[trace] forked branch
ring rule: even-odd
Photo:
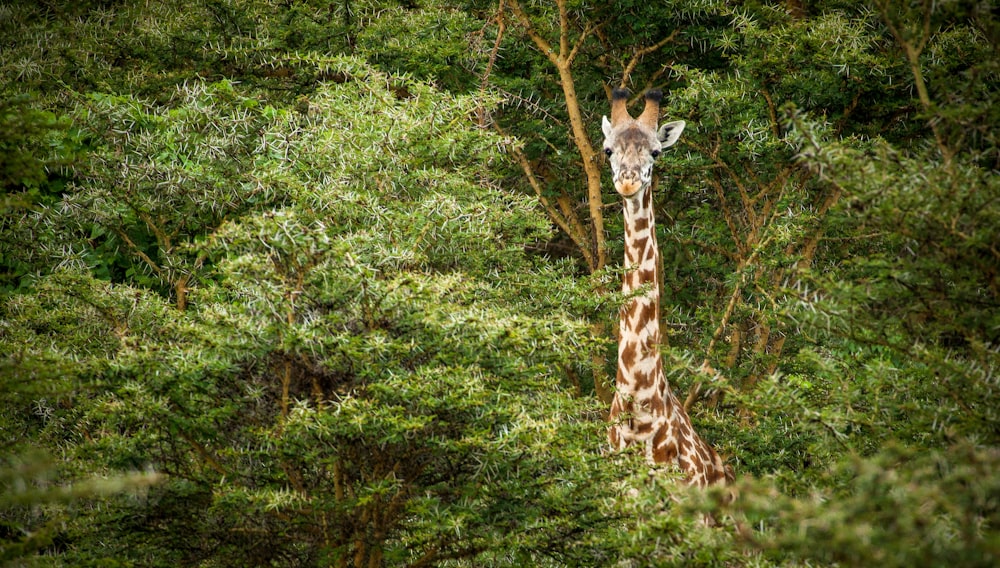
[[[624,69],[619,87],[626,87],[629,81],[631,74],[643,57],[655,52],[674,40],[680,31],[675,29],[670,35],[664,38],[655,44],[642,48],[636,49],[631,58]]]

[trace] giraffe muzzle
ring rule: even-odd
[[[624,197],[630,197],[639,192],[642,188],[642,184],[640,180],[636,178],[624,178],[624,177],[616,181],[615,188],[618,193]]]

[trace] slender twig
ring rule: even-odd
[[[620,87],[625,87],[629,80],[632,72],[644,56],[653,53],[674,40],[680,31],[676,28],[672,33],[655,44],[642,48],[637,49],[626,66],[623,71]]]

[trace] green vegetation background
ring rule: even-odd
[[[990,2],[666,0],[659,2],[379,0],[5,0],[0,6],[0,562],[18,566],[991,566],[1000,564],[1000,144],[1000,23]],[[610,87],[665,89],[664,116],[688,121],[682,140],[659,160],[656,209],[663,264],[664,356],[672,387],[689,402],[695,427],[736,467],[738,496],[686,490],[674,471],[653,471],[636,452],[606,453],[603,421],[614,362],[622,224],[598,145]]]

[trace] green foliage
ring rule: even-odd
[[[9,299],[4,314],[3,351],[18,354],[8,370],[12,377],[32,373],[62,398],[38,420],[22,418],[34,395],[16,388],[4,420],[67,452],[67,476],[151,468],[165,476],[164,483],[138,498],[127,495],[66,512],[59,556],[68,563],[109,557],[132,563],[245,565],[273,562],[399,562],[438,558],[471,558],[507,540],[505,514],[513,499],[525,524],[553,518],[549,539],[510,547],[521,558],[538,554],[541,546],[572,548],[580,513],[598,528],[607,523],[595,500],[568,511],[555,496],[580,492],[600,465],[587,450],[600,444],[600,423],[561,423],[560,416],[585,411],[559,384],[559,369],[577,364],[591,347],[585,322],[523,292],[546,284],[573,288],[573,283],[523,251],[548,231],[526,199],[505,195],[484,175],[498,142],[469,126],[465,118],[482,101],[442,95],[419,83],[405,82],[410,98],[396,98],[390,78],[345,59],[354,79],[317,91],[303,113],[259,109],[271,122],[255,124],[260,150],[233,172],[284,197],[247,203],[243,214],[225,204],[234,186],[200,179],[217,171],[214,160],[195,161],[175,130],[232,116],[257,117],[231,84],[192,88],[192,104],[170,111],[177,121],[163,121],[126,98],[101,98],[105,116],[137,123],[120,140],[121,151],[96,154],[87,175],[133,168],[126,160],[167,148],[135,169],[148,174],[162,167],[179,189],[151,184],[112,198],[75,201],[71,212],[100,220],[101,211],[134,195],[173,204],[178,214],[147,213],[170,221],[172,235],[219,225],[204,239],[189,238],[185,252],[208,263],[184,313],[145,287],[103,282],[78,271],[59,271],[39,281],[34,292]],[[537,451],[566,437],[574,439],[559,455]],[[283,536],[281,544],[256,545],[260,531]],[[148,206],[128,207],[106,218],[117,219]],[[220,144],[204,138],[205,152]],[[108,192],[128,185],[108,182]],[[165,522],[166,533],[148,533]]]
[[[565,38],[578,48],[571,70],[587,133],[597,141],[607,92],[630,67],[628,86],[669,90],[664,113],[688,122],[683,139],[660,159],[656,218],[664,261],[665,367],[679,397],[696,382],[711,394],[691,412],[697,428],[737,468],[739,496],[683,490],[673,472],[649,470],[637,453],[605,454],[603,409],[589,394],[592,357],[614,343],[593,333],[614,312],[613,265],[587,279],[578,244],[553,230],[538,195],[587,223],[585,182],[559,75],[508,9],[495,2],[124,2],[16,2],[0,5],[0,186],[0,256],[6,293],[0,307],[0,543],[4,562],[42,566],[442,565],[447,566],[995,565],[998,557],[998,264],[997,24],[991,11],[972,3],[840,2],[731,3],[708,1],[565,3]],[[529,21],[548,42],[560,42],[558,5],[524,2]],[[617,197],[604,193],[610,258],[621,258]],[[705,361],[720,372],[712,378],[698,372]],[[539,185],[530,186],[516,147]]]
[[[874,459],[858,459],[842,464],[829,474],[829,485],[849,485],[849,491],[820,491],[802,499],[790,499],[772,489],[751,488],[742,507],[750,522],[769,523],[770,529],[750,538],[770,556],[782,557],[779,552],[793,551],[797,557],[841,565],[863,565],[875,561],[887,566],[934,565],[992,566],[1000,551],[995,529],[998,519],[996,466],[998,458],[996,449],[960,444],[945,451],[931,451],[911,447],[889,446]]]
[[[72,158],[74,150],[70,142],[62,137],[68,125],[66,120],[61,120],[52,113],[34,109],[25,95],[0,101],[0,190],[7,194],[25,190],[37,197],[40,186],[48,179],[47,169],[66,165]],[[3,208],[14,205],[8,196]]]
[[[810,439],[809,465],[822,464],[807,484],[776,475],[777,485],[750,485],[740,508],[767,529],[748,538],[777,559],[790,552],[795,557],[850,565],[914,563],[988,565],[996,562],[996,507],[989,470],[996,458],[996,382],[988,378],[997,367],[995,242],[997,209],[995,176],[990,172],[998,148],[981,130],[997,91],[987,87],[996,70],[987,54],[995,49],[972,27],[953,19],[913,36],[923,13],[899,13],[896,6],[878,5],[851,21],[832,11],[820,19],[860,26],[835,53],[837,58],[862,48],[848,59],[859,86],[842,116],[812,108],[822,87],[808,99],[787,102],[780,125],[797,158],[835,203],[822,220],[829,238],[817,243],[817,255],[808,266],[799,261],[795,279],[786,280],[780,316],[802,341],[796,356],[781,367],[788,376],[770,379],[754,404],[783,415]],[[907,92],[881,86],[891,98],[873,99],[878,90],[863,77],[894,75]],[[960,49],[943,58],[944,46],[957,42],[979,56],[964,60]],[[782,486],[802,493],[794,498],[774,492]],[[908,112],[910,120],[898,120],[899,112]],[[935,22],[940,13],[926,15]]]

